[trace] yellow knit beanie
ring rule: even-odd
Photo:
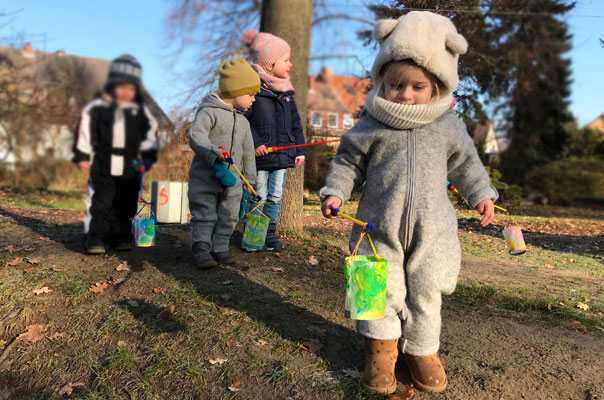
[[[232,98],[248,94],[256,94],[260,89],[260,80],[258,75],[251,67],[246,60],[240,58],[236,58],[231,60],[226,60],[222,62],[218,69],[219,77],[219,95],[223,98]]]

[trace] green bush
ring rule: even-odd
[[[563,205],[567,205],[571,203],[573,199],[579,196],[599,198],[604,198],[604,160],[595,157],[587,158],[581,158],[571,157],[549,163],[543,166],[536,168],[527,175],[527,185],[533,190],[535,190],[546,196],[551,204]]]
[[[501,172],[497,169],[486,166],[487,171],[491,180],[491,184],[498,190],[499,194],[498,204],[504,207],[516,207],[520,205],[522,198],[522,191],[521,187],[515,184],[506,184],[500,180],[502,176]]]

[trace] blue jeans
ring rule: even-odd
[[[261,202],[265,203],[260,209],[270,220],[271,223],[276,223],[279,212],[281,200],[283,196],[283,191],[286,179],[287,169],[277,169],[279,170],[269,171],[261,170],[257,171],[256,181],[254,188],[261,198]],[[255,205],[253,201],[248,201],[248,211],[252,209]]]

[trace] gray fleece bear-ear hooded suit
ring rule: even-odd
[[[454,291],[461,262],[455,211],[447,195],[447,180],[451,181],[473,207],[485,199],[496,200],[498,196],[463,124],[450,109],[451,95],[457,84],[457,56],[465,52],[467,44],[448,19],[428,12],[410,12],[397,20],[379,21],[374,36],[383,43],[372,70],[373,81],[378,83],[383,65],[390,61],[410,59],[434,74],[447,87],[440,97],[425,105],[402,105],[384,100],[375,89],[367,96],[364,114],[356,125],[343,136],[325,186],[320,193],[322,199],[334,195],[347,202],[354,189],[365,183],[356,218],[373,223],[375,230],[371,235],[379,253],[388,260],[386,312],[382,319],[357,322],[358,332],[369,338],[387,340],[401,338],[402,351],[417,356],[434,354],[438,349],[441,323],[441,296]],[[349,243],[352,249],[359,237],[360,227],[354,226]],[[365,240],[360,247],[359,254],[373,254]]]

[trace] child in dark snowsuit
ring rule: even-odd
[[[150,111],[144,104],[141,83],[142,67],[135,58],[129,55],[123,55],[112,61],[106,83],[103,89],[94,100],[84,107],[78,124],[73,148],[74,156],[73,160],[81,170],[90,170],[84,221],[85,247],[88,254],[104,254],[106,244],[118,251],[130,250],[132,245],[131,219],[135,215],[137,207],[141,163],[148,170],[157,158],[157,123]]]
[[[189,143],[195,154],[189,172],[189,188],[188,193],[190,210],[192,215],[190,230],[194,266],[201,269],[209,268],[217,265],[217,261],[226,264],[231,264],[235,261],[229,251],[229,240],[238,221],[242,195],[242,181],[233,169],[227,170],[226,163],[229,153],[234,164],[241,169],[252,186],[256,175],[253,141],[248,120],[243,116],[243,112],[249,109],[254,102],[254,96],[260,88],[260,79],[244,59],[233,59],[222,63],[218,70],[220,76],[218,92],[207,95],[198,110],[189,135]],[[248,192],[252,189],[244,187]]]
[[[365,351],[366,361],[362,384],[373,391],[386,394],[396,391],[395,365],[399,347],[409,368],[414,386],[427,392],[441,392],[447,387],[447,376],[438,355],[441,321],[441,297],[454,291],[461,262],[455,211],[447,196],[447,180],[451,181],[468,201],[483,217],[481,222],[484,227],[492,221],[498,192],[491,186],[489,177],[463,124],[450,109],[452,94],[458,83],[457,64],[459,55],[466,53],[467,43],[449,19],[429,12],[411,12],[396,20],[382,20],[377,24],[374,36],[382,44],[372,69],[372,79],[375,86],[367,96],[364,112],[359,122],[343,136],[325,186],[321,191],[323,214],[332,219],[332,211],[348,200],[355,187],[365,186],[357,211],[357,218],[374,223],[372,235],[378,253],[388,260],[386,298],[386,312],[381,319],[357,321],[357,331],[365,337]],[[365,243],[360,245],[359,254],[373,254],[372,249]],[[351,247],[359,237],[359,228],[355,227],[351,235]]]
[[[267,250],[281,251],[283,247],[276,234],[276,225],[288,168],[298,167],[303,164],[306,152],[305,147],[282,150],[269,154],[267,148],[274,146],[287,146],[305,143],[301,120],[293,97],[294,89],[289,78],[289,72],[292,66],[290,59],[290,46],[282,39],[273,35],[252,30],[243,33],[243,42],[248,48],[253,62],[252,66],[262,81],[261,89],[252,108],[245,115],[249,120],[254,141],[257,175],[255,189],[265,204],[259,208],[270,220],[265,242]],[[255,206],[253,202],[249,202],[248,211]]]

